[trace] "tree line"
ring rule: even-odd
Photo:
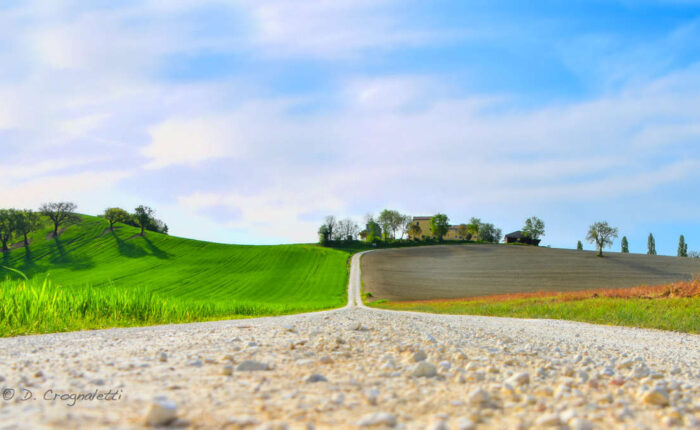
[[[429,225],[429,231],[423,232],[419,224],[413,222],[413,217],[395,210],[385,209],[377,216],[369,214],[365,217],[363,230],[356,222],[349,218],[338,220],[334,215],[327,216],[318,231],[320,244],[325,245],[355,241],[359,239],[368,243],[375,243],[382,242],[386,243],[407,241],[410,237],[415,241],[442,241],[450,229],[449,218],[446,214],[438,213],[431,217]],[[460,224],[456,229],[458,239],[467,241],[475,240],[493,243],[499,242],[502,237],[502,230],[497,228],[491,223],[482,222],[480,218],[471,218],[469,223]]]
[[[595,244],[598,256],[603,256],[603,248],[612,246],[614,239],[618,237],[618,229],[610,226],[607,222],[596,222],[590,226],[586,238],[590,242]],[[700,253],[693,251],[688,252],[688,246],[685,240],[684,235],[680,235],[677,252],[677,257],[689,257],[700,258]],[[657,255],[655,239],[651,232],[647,239],[647,255]],[[623,236],[621,240],[621,253],[629,253],[629,242],[626,236]],[[577,250],[583,250],[583,246],[580,240],[577,243]]]
[[[25,248],[29,246],[29,235],[48,226],[52,227],[51,238],[58,238],[61,229],[82,222],[82,217],[76,213],[77,205],[72,202],[49,202],[41,205],[37,211],[29,209],[0,209],[0,243],[3,253],[7,253],[14,240],[22,239]],[[155,217],[155,211],[147,206],[139,205],[132,214],[121,208],[107,208],[101,216],[109,222],[112,231],[115,223],[124,223],[141,229],[141,235],[144,235],[146,230],[166,234],[168,233],[168,225]]]

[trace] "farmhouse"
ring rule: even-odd
[[[413,224],[420,226],[421,233],[415,236],[409,233],[409,239],[417,239],[434,238],[430,228],[430,224],[431,216],[418,216],[413,218]],[[447,233],[443,238],[443,240],[461,240],[457,232],[457,226],[450,226]]]
[[[519,243],[533,245],[538,246],[541,240],[539,239],[533,239],[521,231],[516,231],[505,235],[505,239],[506,243]]]

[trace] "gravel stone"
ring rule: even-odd
[[[506,380],[506,384],[507,383],[514,386],[521,386],[529,383],[530,382],[530,378],[529,373],[525,372],[521,372],[521,373],[514,374],[514,375]]]
[[[485,390],[480,387],[478,387],[471,392],[468,396],[469,402],[473,404],[484,404],[490,402],[490,395]]]
[[[425,377],[429,378],[437,375],[437,369],[435,365],[429,362],[425,361],[420,361],[415,365],[411,371],[411,376],[418,377]]]
[[[154,399],[149,408],[146,415],[145,420],[146,425],[155,427],[168,425],[177,419],[177,407],[175,403],[163,396],[159,396]]]
[[[413,360],[414,362],[418,362],[423,361],[427,359],[427,354],[422,350],[417,350],[413,355]]]
[[[373,427],[380,426],[395,427],[397,424],[397,419],[395,415],[390,413],[384,412],[378,412],[369,414],[362,417],[357,423],[358,426],[363,427]]]
[[[322,375],[318,374],[311,374],[306,380],[307,383],[326,382],[328,381],[326,377]]]
[[[265,371],[270,370],[269,364],[258,361],[250,360],[245,360],[237,366],[236,370],[241,371]]]
[[[658,388],[648,391],[644,392],[641,397],[642,402],[646,404],[650,404],[654,405],[665,406],[669,405],[669,396],[668,392],[664,389]]]

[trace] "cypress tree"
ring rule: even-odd
[[[688,257],[687,249],[687,245],[685,242],[684,235],[681,235],[679,239],[678,252],[678,257]]]
[[[579,251],[583,250],[582,242],[579,240],[577,244],[577,250],[579,250]]]
[[[628,241],[626,237],[627,236],[623,236],[621,243],[621,252],[624,253],[629,253],[629,248]]]
[[[655,244],[655,240],[652,233],[650,233],[648,239],[648,250],[647,254],[650,255],[657,255]]]

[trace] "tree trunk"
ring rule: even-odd
[[[28,233],[25,232],[24,235],[24,241],[25,247],[28,247],[29,246],[28,239]]]
[[[143,225],[141,227],[141,236],[144,236],[145,229]]]
[[[57,238],[58,236],[58,232],[59,224],[55,223],[54,224],[54,238]]]

